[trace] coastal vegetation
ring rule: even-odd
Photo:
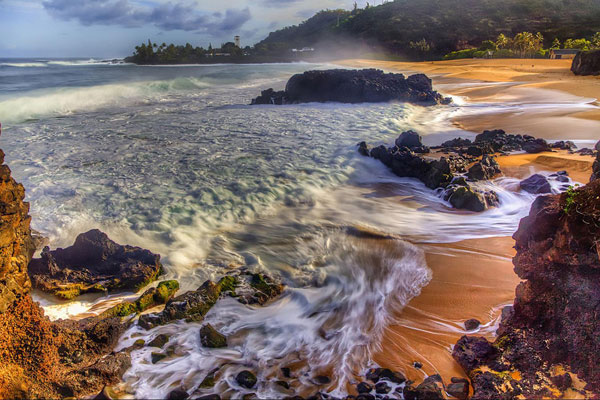
[[[419,60],[455,59],[487,56],[490,50],[495,58],[547,57],[550,49],[559,48],[589,50],[598,47],[600,42],[600,3],[592,0],[509,0],[502,2],[491,0],[397,0],[376,6],[359,7],[355,4],[352,10],[337,9],[321,11],[297,25],[289,26],[273,32],[253,46],[239,47],[232,42],[223,43],[219,48],[194,47],[191,43],[180,45],[148,42],[135,47],[135,53],[126,60],[138,64],[172,64],[228,62],[233,63],[271,62],[352,57],[391,58]]]

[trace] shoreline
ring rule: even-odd
[[[440,374],[444,381],[449,381],[451,377],[466,377],[465,373],[452,356],[452,348],[459,338],[468,333],[493,339],[503,307],[513,303],[517,286],[521,281],[513,269],[514,241],[510,236],[464,240],[448,244],[419,244],[426,253],[427,262],[433,273],[432,281],[396,317],[396,322],[387,328],[379,349],[373,360],[383,367],[401,371],[411,380],[419,381],[428,375]],[[485,76],[481,70],[469,72],[461,69],[469,68],[473,61],[420,63],[379,62],[367,60],[343,60],[335,64],[347,66],[379,68],[393,72],[420,72],[431,74],[435,85],[447,93],[465,98],[467,104],[488,103],[547,103],[548,107],[533,117],[529,110],[457,116],[452,121],[458,128],[476,133],[489,129],[504,129],[509,133],[521,133],[552,140],[580,140],[595,142],[594,132],[600,131],[600,110],[596,99],[600,98],[600,80],[588,77],[564,76],[571,60],[541,60],[546,69],[541,73],[521,70],[514,65],[515,60],[481,60],[483,65],[497,63],[506,65],[498,71],[489,71]],[[562,151],[534,154],[516,154],[496,156],[504,175],[522,179],[536,172],[567,170],[574,181],[588,184],[594,158]],[[464,322],[473,317],[483,323],[477,331],[465,331]],[[582,103],[581,107],[561,109],[561,101]],[[593,82],[591,87],[581,85],[582,81]],[[423,363],[422,368],[414,368],[413,362]]]
[[[595,142],[598,138],[593,136],[593,132],[600,131],[600,78],[587,76],[575,76],[570,71],[571,60],[521,59],[475,59],[427,62],[420,63],[352,59],[334,61],[335,65],[363,68],[379,68],[390,72],[421,73],[428,74],[437,88],[450,95],[463,97],[468,104],[487,103],[497,103],[508,107],[487,114],[474,109],[472,114],[457,115],[452,121],[454,125],[461,129],[478,133],[486,129],[503,129],[510,133],[520,133],[551,140],[587,140]],[[538,104],[535,110],[525,110],[519,105]]]

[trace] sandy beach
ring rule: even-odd
[[[341,60],[334,63],[345,66],[379,68],[390,71],[407,72],[420,72],[428,74],[439,89],[451,95],[463,97],[467,102],[480,103],[519,104],[535,103],[549,105],[524,112],[518,107],[514,110],[498,110],[492,113],[457,116],[453,121],[456,126],[469,131],[480,132],[486,129],[503,129],[508,132],[526,134],[547,139],[598,140],[600,128],[600,109],[597,104],[600,97],[600,80],[596,77],[581,77],[573,75],[570,71],[571,60],[527,59],[469,59],[463,60],[428,62],[421,63],[363,60]]]
[[[422,244],[427,256],[427,262],[433,273],[433,279],[397,318],[397,322],[388,328],[380,350],[374,360],[383,366],[403,371],[409,379],[418,381],[427,375],[438,373],[448,382],[452,376],[463,376],[464,372],[451,357],[452,346],[466,332],[463,322],[473,317],[483,323],[478,333],[491,338],[496,330],[502,308],[506,305],[512,304],[519,279],[513,271],[514,241],[511,237],[495,237],[445,244]],[[571,60],[463,60],[443,62],[409,63],[363,60],[342,60],[335,64],[357,67],[374,67],[390,71],[422,72],[432,76],[435,85],[446,93],[462,97],[467,103],[525,104],[532,103],[552,105],[535,110],[527,110],[458,116],[453,122],[457,127],[477,133],[487,129],[504,129],[510,133],[528,134],[552,140],[581,140],[595,143],[600,137],[600,111],[597,100],[600,96],[600,79],[593,77],[576,77],[569,70]],[[560,151],[547,153],[500,156],[496,158],[505,175],[522,179],[536,172],[567,170],[573,180],[585,184],[589,179],[594,158]],[[424,365],[420,370],[412,365],[416,360]],[[561,102],[580,105],[560,108]]]

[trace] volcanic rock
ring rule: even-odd
[[[481,323],[479,320],[475,319],[470,319],[466,321],[465,321],[464,325],[466,330],[470,331],[473,330],[477,329],[481,324]]]
[[[597,315],[600,298],[600,252],[597,247],[600,242],[600,202],[600,181],[594,181],[586,186],[560,195],[542,196],[535,200],[527,217],[523,218],[514,236],[517,253],[513,260],[515,271],[523,281],[517,288],[514,307],[503,310],[501,323],[494,344],[490,343],[484,338],[463,336],[454,347],[453,356],[470,376],[474,389],[474,398],[538,398],[551,396],[565,397],[564,391],[572,385],[571,372],[586,383],[582,397],[593,398],[600,396],[600,371],[596,357],[600,350],[600,320]]]
[[[474,180],[489,180],[501,172],[499,165],[496,161],[494,157],[488,155],[484,155],[481,160],[473,165],[468,171],[467,175],[469,179]]]
[[[574,142],[570,141],[558,141],[553,143],[549,146],[553,149],[558,149],[565,150],[574,151],[577,147]]]
[[[239,385],[249,389],[253,388],[256,384],[257,383],[257,379],[255,375],[251,372],[247,370],[243,370],[245,371],[241,371],[236,377],[236,380]]]
[[[571,70],[575,75],[600,75],[600,50],[594,50],[592,51],[582,51],[577,54],[574,59],[572,63]]]
[[[200,329],[200,333],[201,343],[204,347],[213,348],[220,348],[227,347],[227,338],[223,335],[213,328],[211,324],[206,324]]]
[[[551,149],[547,142],[543,139],[539,138],[538,139],[530,140],[523,143],[522,148],[528,153],[538,153],[546,151],[550,151]]]
[[[29,274],[35,287],[43,291],[51,293],[65,299],[72,299],[83,293],[93,291],[99,292],[128,289],[137,291],[156,279],[162,272],[162,266],[160,262],[160,256],[149,251],[138,247],[120,245],[109,239],[107,235],[97,229],[78,235],[73,246],[63,249],[59,248],[53,251],[46,248],[42,251],[41,258],[31,260],[29,267]]]
[[[420,74],[413,75],[406,78],[403,74],[387,73],[374,69],[352,70],[333,69],[308,71],[292,76],[287,83],[285,91],[276,93],[272,88],[262,92],[260,96],[253,100],[251,104],[291,104],[313,102],[330,102],[353,103],[398,101],[414,103],[425,105],[446,104],[451,102],[451,98],[445,98],[433,90],[431,81],[426,75]]]
[[[552,192],[551,186],[547,178],[539,174],[535,174],[520,182],[521,189],[533,194],[544,194]]]

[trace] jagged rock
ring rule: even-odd
[[[466,321],[465,321],[464,325],[466,330],[470,331],[473,330],[477,329],[481,324],[481,323],[479,320],[475,319],[470,319]]]
[[[521,150],[524,143],[528,140],[532,140],[535,138],[528,136],[506,134],[506,132],[502,130],[487,130],[476,136],[474,143],[478,146],[485,146],[487,152],[498,152],[502,151],[505,152]]]
[[[459,399],[464,400],[468,398],[469,392],[469,384],[466,380],[464,381],[448,384],[446,388],[446,392],[452,396]]]
[[[521,189],[533,194],[542,194],[551,193],[552,189],[550,184],[547,178],[539,174],[535,174],[520,182]]]
[[[31,234],[30,224],[31,218],[28,214],[29,210],[29,203],[24,202],[25,194],[24,187],[12,178],[10,168],[6,165],[0,165],[0,313],[4,312],[13,302],[29,291],[31,284],[27,271],[27,266],[35,250],[35,246]],[[4,153],[0,149],[0,164],[4,164]]]
[[[414,131],[410,130],[404,132],[396,139],[395,144],[398,149],[405,147],[416,153],[429,153],[430,149],[422,144],[422,140],[420,135]]]
[[[575,75],[600,75],[600,50],[594,50],[592,51],[582,51],[577,54],[574,59],[572,63],[571,70]]]
[[[379,382],[379,380],[386,380],[395,383],[400,384],[406,381],[406,378],[400,372],[396,372],[386,368],[375,368],[369,370],[366,375],[367,379],[375,383]]]
[[[167,302],[163,311],[159,313],[141,315],[138,322],[141,327],[148,329],[182,319],[189,321],[201,321],[216,302],[220,296],[225,295],[234,297],[243,304],[263,304],[281,294],[284,286],[265,275],[241,271],[234,275],[228,275],[224,277],[217,283],[206,281],[195,291],[187,292],[172,299]]]
[[[471,139],[456,138],[442,143],[441,147],[446,148],[466,147],[470,146],[472,143]]]
[[[220,348],[227,347],[227,338],[223,335],[213,328],[211,324],[206,324],[200,329],[200,333],[201,343],[204,347],[213,348]]]
[[[528,153],[538,153],[546,151],[550,151],[551,149],[547,142],[543,139],[539,138],[537,139],[531,140],[524,142],[522,148]]]
[[[423,74],[412,75],[407,78],[402,74],[387,73],[374,69],[350,70],[334,69],[332,70],[323,70],[307,71],[301,74],[296,74],[289,79],[284,92],[276,92],[271,89],[262,92],[260,96],[252,101],[252,104],[290,104],[312,102],[332,102],[351,103],[401,101],[421,104],[425,105],[448,104],[453,100],[445,98],[433,90],[431,80]]]
[[[109,239],[107,235],[97,229],[78,235],[73,246],[63,249],[57,249],[51,252],[47,247],[43,251],[41,257],[30,261],[29,268],[29,274],[35,287],[43,291],[51,293],[65,299],[71,299],[83,293],[93,291],[108,291],[130,289],[139,290],[156,279],[162,272],[162,266],[160,262],[160,256],[149,251],[138,247],[120,245]]]
[[[516,274],[524,281],[517,287],[514,307],[503,309],[501,322],[494,344],[490,343],[484,338],[462,337],[454,347],[453,356],[470,376],[474,390],[474,398],[538,398],[551,396],[559,398],[566,396],[564,391],[572,385],[570,373],[575,374],[587,384],[582,397],[595,398],[600,395],[600,372],[596,357],[600,349],[600,321],[597,316],[600,299],[600,252],[597,247],[600,240],[600,210],[597,205],[600,194],[600,181],[594,181],[586,186],[560,195],[540,196],[535,200],[527,217],[523,218],[514,236],[517,253],[513,260]],[[566,371],[558,375],[555,371]]]
[[[436,374],[428,377],[419,385],[414,389],[415,395],[417,400],[431,400],[444,399],[444,387],[441,376]]]
[[[553,143],[549,146],[553,149],[557,149],[573,151],[578,148],[577,147],[574,142],[570,141],[558,141]]]
[[[469,179],[474,180],[489,180],[501,172],[499,165],[496,161],[494,157],[488,155],[484,155],[481,160],[473,165],[468,171],[467,175]]]
[[[370,150],[365,141],[358,143],[358,150],[359,154],[363,155],[368,157],[370,153]]]
[[[251,372],[247,370],[243,370],[245,371],[241,371],[236,377],[236,380],[239,385],[249,389],[253,388],[256,384],[257,383],[257,379],[255,375]]]
[[[169,335],[164,334],[160,334],[157,336],[151,341],[148,344],[149,347],[154,347],[161,348],[169,341],[170,337]]]
[[[252,100],[251,105],[263,105],[267,104],[278,105],[287,104],[286,95],[286,91],[274,91],[272,88],[262,91],[260,96]]]

